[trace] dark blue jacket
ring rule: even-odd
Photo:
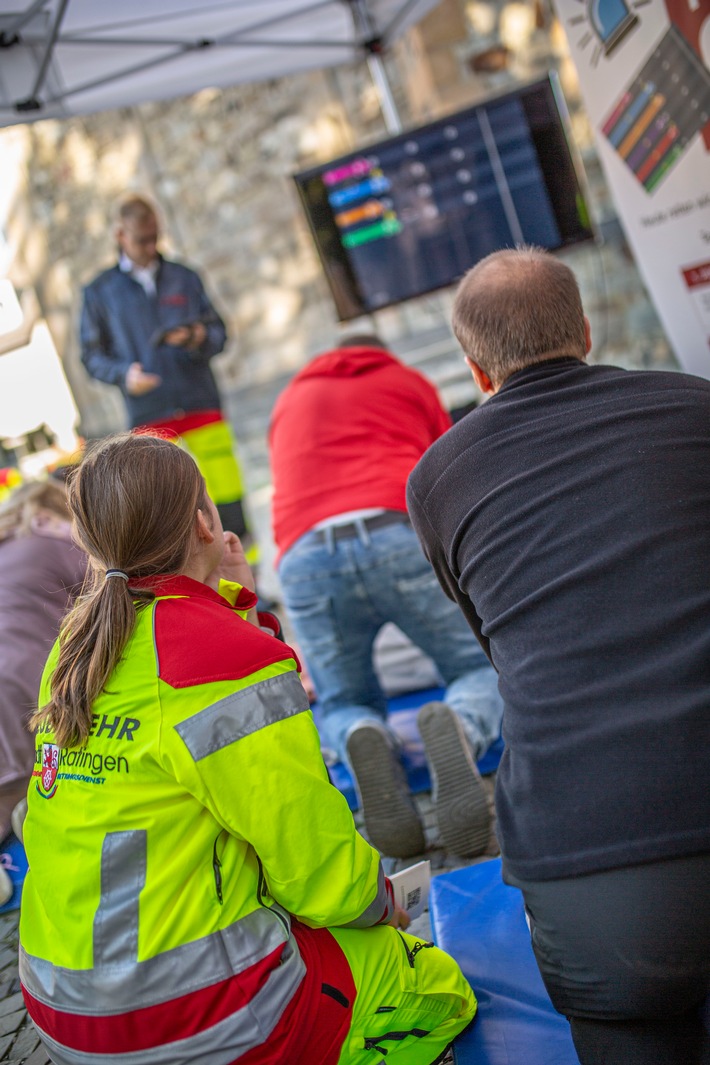
[[[81,324],[81,359],[89,374],[100,381],[119,386],[123,393],[131,426],[144,425],[187,411],[220,409],[220,395],[208,361],[223,349],[226,338],[225,325],[210,302],[197,273],[180,264],[161,259],[156,279],[156,297],[148,296],[140,284],[117,266],[107,269],[85,288]],[[206,325],[207,335],[202,347],[194,351],[161,343],[161,336],[171,329],[198,321]],[[145,371],[160,375],[163,384],[143,396],[129,396],[125,390],[125,377],[130,364],[139,362]]]

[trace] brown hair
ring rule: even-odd
[[[206,503],[205,483],[192,458],[176,444],[159,436],[127,433],[109,437],[90,449],[67,483],[69,506],[74,519],[74,536],[90,557],[89,592],[81,598],[62,624],[58,662],[51,678],[51,699],[32,719],[35,726],[46,720],[51,726],[59,746],[75,746],[86,742],[91,725],[92,706],[116,667],[135,626],[136,610],[154,599],[153,591],[131,587],[131,579],[180,573],[191,550],[196,512]],[[105,578],[108,569],[118,569],[129,575],[128,583],[119,577]]]
[[[375,334],[370,334],[364,333],[362,334],[354,334],[346,336],[339,341],[337,346],[341,348],[352,347],[362,347],[382,349],[386,351],[389,350],[387,345],[380,337]]]
[[[136,194],[131,194],[122,200],[118,205],[116,209],[116,222],[117,226],[123,226],[127,220],[134,220],[143,222],[150,218],[157,218],[158,217],[156,208],[145,198]]]
[[[68,521],[71,517],[68,507],[66,492],[63,486],[51,481],[36,481],[18,485],[0,507],[0,542],[6,539],[22,536],[30,532],[33,517],[40,511],[44,510]]]
[[[500,386],[511,374],[529,365],[557,357],[570,356],[583,360],[586,353],[584,315],[578,286],[574,274],[567,266],[542,249],[522,246],[518,248],[496,252],[483,259],[465,275],[459,286],[454,303],[452,318],[453,331],[465,353],[489,376],[496,387]]]

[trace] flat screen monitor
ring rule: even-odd
[[[570,142],[566,111],[554,73],[544,79],[319,166],[293,175],[341,321],[349,320],[450,285],[490,252],[524,243],[556,250],[594,237]]]

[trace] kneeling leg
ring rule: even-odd
[[[455,961],[448,955],[432,944],[386,926],[367,930],[330,929],[346,956],[357,988],[350,1031],[343,1045],[338,1065],[378,1065],[385,1060],[388,1065],[432,1065],[447,1046],[473,1019],[477,1007],[473,992]]]

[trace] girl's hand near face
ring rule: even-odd
[[[238,536],[230,531],[223,531],[224,550],[220,564],[215,569],[208,578],[206,583],[216,591],[219,587],[219,581],[224,580],[237,583],[251,591],[255,592],[255,581],[249,565],[246,559],[244,549]],[[246,617],[247,621],[259,626],[256,608],[251,608]]]
[[[255,591],[255,584],[253,575],[246,559],[244,549],[238,536],[232,532],[226,530],[223,534],[225,545],[221,563],[216,571],[218,578],[238,583],[252,591]]]

